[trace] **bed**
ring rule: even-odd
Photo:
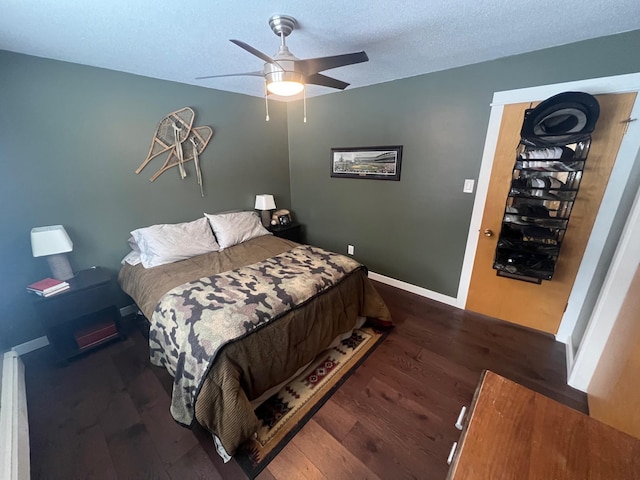
[[[195,420],[212,433],[219,453],[226,461],[257,430],[258,420],[254,412],[255,401],[285,382],[339,337],[351,331],[363,317],[377,320],[382,325],[391,325],[389,310],[367,277],[367,269],[350,258],[266,234],[257,236],[220,250],[150,268],[125,263],[119,274],[119,281],[123,290],[132,297],[150,323],[151,363],[165,367],[174,377],[171,413],[176,421],[189,427]],[[234,317],[241,332],[229,341],[205,333],[214,325],[227,324]],[[249,297],[258,299],[257,321],[247,320],[244,305]],[[276,304],[275,297],[285,299],[267,320],[263,305]],[[315,281],[311,295],[299,297],[298,284],[311,285]],[[311,275],[322,274],[315,280],[301,280],[300,268],[308,269]],[[331,284],[327,279],[326,270],[342,271]],[[316,255],[326,262],[320,268],[309,259]],[[264,288],[274,290],[272,297],[262,297]],[[255,279],[265,275],[261,282],[271,285],[264,287]],[[237,305],[231,310],[224,310],[226,303]],[[237,302],[237,295],[244,295],[241,302]],[[198,376],[185,382],[184,377]]]

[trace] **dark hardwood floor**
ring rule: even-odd
[[[587,411],[585,395],[566,386],[564,347],[549,336],[476,314],[460,310],[381,284],[375,283],[391,310],[396,326],[387,339],[344,384],[257,478],[262,479],[400,479],[405,478],[444,479],[447,472],[446,458],[452,443],[460,437],[454,426],[461,405],[469,405],[482,370],[489,369],[581,411]],[[142,335],[134,327],[126,340],[108,345],[61,368],[55,365],[50,347],[24,355],[30,427],[32,479],[226,479],[245,478],[233,461],[224,465],[215,453],[209,435],[201,429],[190,431],[175,424],[169,413],[170,376],[149,364],[147,346]]]

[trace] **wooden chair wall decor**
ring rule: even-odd
[[[161,174],[174,167],[178,167],[181,178],[185,179],[187,175],[184,164],[193,160],[195,167],[198,184],[203,198],[204,195],[199,157],[205,149],[213,135],[213,130],[207,126],[192,128],[196,113],[188,106],[167,115],[161,120],[156,129],[146,158],[134,173],[139,174],[149,163],[152,159],[164,153],[169,152],[164,164],[149,180],[153,183]]]

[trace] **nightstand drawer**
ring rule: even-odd
[[[64,293],[38,301],[36,307],[40,316],[48,327],[64,323],[70,319],[84,316],[111,306],[114,304],[109,282],[100,285],[80,291],[73,291]]]

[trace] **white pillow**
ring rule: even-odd
[[[221,249],[227,248],[259,236],[272,234],[264,228],[257,214],[251,211],[244,211],[242,212],[233,212],[213,215],[205,213]]]
[[[121,260],[121,264],[124,265],[126,263],[133,266],[137,265],[141,263],[140,253],[139,250],[132,250]]]
[[[128,244],[132,251],[138,252],[139,253],[140,252],[140,248],[138,246],[136,241],[132,235],[128,240]]]
[[[220,250],[209,225],[205,217],[191,222],[175,224],[160,224],[138,229],[131,232],[140,252],[140,259],[145,269],[189,258],[197,255]]]

